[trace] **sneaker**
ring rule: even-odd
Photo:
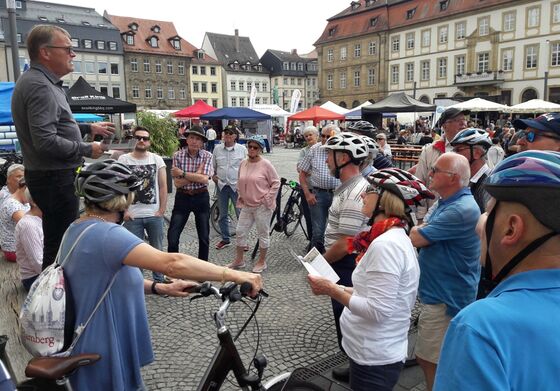
[[[231,246],[231,242],[227,242],[223,240],[216,244],[215,248],[219,250],[223,249],[223,248]]]

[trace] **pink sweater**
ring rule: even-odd
[[[239,170],[238,182],[237,187],[239,196],[238,198],[237,207],[241,208],[246,207],[256,207],[261,205],[265,205],[267,209],[273,210],[276,206],[276,197],[280,182],[277,172],[271,163],[266,159],[262,158],[257,162],[251,162],[247,159],[242,161]]]

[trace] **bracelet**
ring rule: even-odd
[[[153,281],[151,286],[151,290],[152,294],[159,295],[159,294],[156,289],[156,284],[159,282]]]
[[[222,277],[221,284],[223,285],[225,283],[227,270],[229,269],[225,268],[224,268],[222,273]]]

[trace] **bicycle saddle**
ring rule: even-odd
[[[90,365],[98,361],[102,357],[98,354],[81,354],[67,357],[36,357],[30,360],[25,369],[25,374],[27,377],[48,379],[55,380],[60,379],[80,367]]]

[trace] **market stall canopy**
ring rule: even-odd
[[[288,121],[312,121],[316,123],[323,120],[343,120],[345,119],[344,115],[333,112],[323,108],[319,106],[313,106],[313,107],[295,114],[288,117]]]
[[[136,104],[131,103],[118,99],[107,96],[96,90],[81,76],[67,92],[67,96],[69,101],[70,107],[73,113],[103,113],[107,114],[136,112]]]
[[[9,125],[13,124],[11,112],[11,98],[15,84],[16,83],[10,82],[0,82],[0,125]]]
[[[480,98],[474,98],[467,101],[458,103],[448,107],[449,108],[456,108],[462,110],[476,112],[483,112],[490,111],[505,112],[509,111],[509,106],[490,101]]]
[[[248,108],[242,107],[225,107],[206,114],[200,116],[200,119],[205,120],[235,119],[242,120],[264,120],[271,119],[271,116]]]
[[[284,110],[279,106],[274,104],[257,104],[253,106],[253,109],[262,113],[267,114],[273,117],[285,117],[291,115],[290,113]]]
[[[216,108],[208,104],[202,100],[198,100],[192,105],[182,109],[173,113],[173,116],[181,118],[197,118],[203,115],[217,110]]]
[[[560,112],[560,105],[552,102],[546,101],[539,99],[533,99],[528,101],[509,107],[509,111],[513,113],[541,113],[556,112]]]
[[[362,113],[382,113],[393,112],[397,113],[402,112],[431,112],[435,111],[436,106],[424,103],[413,98],[401,92],[402,93],[396,93],[389,96],[381,101],[368,106],[362,107]]]
[[[348,120],[358,120],[362,118],[362,109],[363,108],[359,107],[345,114],[345,118]],[[383,118],[396,118],[396,114],[392,113],[382,113]],[[369,101],[368,104],[370,104]]]
[[[325,109],[334,112],[338,114],[345,114],[351,110],[349,110],[347,109],[338,105],[337,105],[331,101],[328,101],[320,106]]]
[[[362,108],[362,107],[371,105],[373,103],[369,101],[365,101],[365,102],[356,107],[356,109],[358,108]]]

